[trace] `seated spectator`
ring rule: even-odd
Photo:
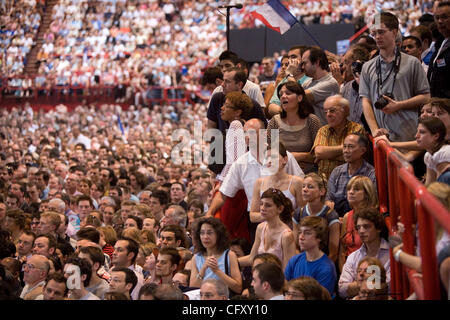
[[[265,176],[257,179],[253,187],[253,193],[250,212],[250,221],[254,223],[260,222],[264,220],[260,212],[261,200],[261,195],[270,188],[276,186],[276,189],[280,190],[291,202],[292,211],[298,211],[304,204],[301,192],[303,178],[293,175],[287,173],[285,169],[288,162],[288,152],[281,141],[276,149],[269,145],[266,155],[266,165],[272,175]],[[273,149],[274,154],[271,153]]]
[[[181,257],[178,252],[175,248],[166,247],[161,249],[156,259],[155,266],[155,276],[151,281],[159,285],[166,284],[172,285],[172,279],[174,275],[179,268],[180,264]]]
[[[229,244],[228,233],[220,220],[216,218],[201,218],[195,227],[193,237],[197,252],[194,256],[191,272],[190,287],[200,287],[202,280],[213,278],[220,279],[227,285],[229,289],[238,294],[242,292],[242,280],[239,268],[238,260],[234,252],[229,250]]]
[[[350,254],[361,247],[362,243],[355,227],[353,217],[355,212],[368,208],[378,208],[378,197],[375,189],[376,187],[368,177],[362,176],[355,176],[351,178],[346,187],[347,193],[347,199],[352,210],[346,213],[343,218],[341,228],[340,236],[341,242],[340,242],[338,262],[339,264],[339,270],[342,272],[343,265]]]
[[[305,91],[299,84],[293,81],[289,81],[278,86],[277,90],[280,97],[282,110],[280,114],[273,116],[268,125],[267,129],[269,146],[271,142],[271,129],[278,129],[279,138],[286,147],[287,150],[291,152],[304,172],[308,173],[314,170],[314,159],[310,152],[321,124],[319,118],[313,113],[314,109],[306,97]]]
[[[184,300],[184,296],[182,291],[178,288],[170,284],[161,284],[155,289],[154,294],[154,300]]]
[[[364,133],[364,129],[360,124],[347,120],[349,113],[349,102],[340,95],[327,97],[323,105],[324,112],[328,123],[319,129],[311,152],[315,157],[315,161],[318,162],[318,174],[325,174],[327,180],[334,168],[344,163],[342,155],[343,147],[343,142],[346,136],[352,133]]]
[[[109,290],[109,285],[107,281],[98,274],[98,270],[104,265],[105,258],[104,254],[100,248],[91,246],[79,248],[81,249],[78,255],[79,258],[86,259],[92,267],[92,272],[89,283],[86,289],[101,299],[104,299],[104,294]]]
[[[240,258],[238,260],[240,266],[250,266],[253,259],[257,254],[266,252],[275,254],[282,262],[283,269],[289,260],[295,253],[295,248],[294,237],[290,229],[287,224],[290,223],[292,215],[292,206],[290,201],[279,189],[269,188],[261,194],[261,216],[264,221],[258,225],[255,238],[250,254]]]
[[[343,298],[351,298],[358,294],[359,286],[357,280],[357,265],[360,260],[367,256],[378,258],[384,266],[387,274],[387,282],[390,283],[390,270],[389,245],[386,239],[388,232],[383,215],[374,208],[368,208],[355,212],[353,219],[360,238],[363,244],[361,248],[350,254],[345,263],[339,281],[339,295]]]
[[[64,276],[62,272],[59,272],[47,277],[46,282],[43,288],[43,300],[65,300],[68,293],[68,289],[66,283],[67,279]]]
[[[431,117],[420,118],[417,130],[416,138],[418,146],[426,150],[427,151],[424,157],[424,161],[427,167],[427,171],[425,184],[427,185],[436,180],[443,172],[443,171],[448,165],[450,161],[450,147],[447,143],[446,136],[447,135],[446,128],[442,121],[439,118]]]
[[[203,280],[200,289],[200,300],[228,300],[229,298],[229,291],[227,285],[222,281],[218,279],[205,279],[207,280]]]
[[[357,270],[358,274],[357,276],[357,280],[359,287],[359,291],[358,295],[353,298],[353,300],[388,300],[392,299],[389,297],[387,280],[386,271],[381,261],[374,257],[364,257],[358,264]]]
[[[284,294],[286,300],[331,300],[331,296],[327,289],[320,285],[318,281],[311,277],[307,276],[301,276],[297,278],[290,280],[287,284],[287,290]]]
[[[301,220],[298,239],[301,251],[303,252],[291,258],[286,267],[284,273],[287,281],[303,276],[309,276],[317,280],[322,286],[326,288],[332,297],[335,296],[334,291],[336,283],[336,270],[334,264],[325,254],[321,249],[327,241],[327,226],[325,220],[319,217],[307,217]]]
[[[158,285],[154,283],[145,283],[141,288],[139,292],[139,300],[154,300],[154,293],[155,291],[158,287]]]
[[[275,264],[266,262],[266,263],[257,264],[253,270],[253,277],[252,286],[254,289],[256,295],[259,299],[266,300],[284,300],[283,292],[284,280],[285,282],[283,271],[280,267]]]
[[[138,283],[138,279],[134,272],[128,268],[120,267],[116,267],[111,270],[111,279],[109,285],[109,289],[107,293],[105,293],[105,300],[106,300],[108,293],[120,293],[126,296],[127,300],[132,300],[132,293]]]
[[[369,140],[365,135],[359,134],[350,134],[344,139],[343,148],[343,157],[346,163],[337,167],[332,171],[328,181],[328,190],[326,199],[334,203],[334,208],[340,217],[343,217],[345,213],[351,210],[347,197],[347,184],[353,176],[366,176],[371,179],[374,186],[376,186],[375,168],[364,160],[364,156],[369,148]]]
[[[92,272],[92,267],[88,261],[84,259],[77,257],[70,257],[66,262],[64,269],[64,275],[67,281],[67,285],[69,290],[68,297],[69,300],[100,300],[100,298],[95,295],[87,290],[91,278]],[[78,274],[77,269],[79,272]]]
[[[302,219],[311,216],[317,216],[325,220],[327,226],[326,233],[326,242],[322,243],[324,251],[334,263],[337,259],[339,247],[339,234],[340,224],[339,217],[335,210],[330,205],[325,203],[326,185],[324,179],[313,173],[311,173],[305,176],[302,189],[302,196],[306,204],[303,208],[292,217],[294,236],[297,241]]]
[[[280,74],[284,78],[278,78],[278,84],[275,88],[270,100],[268,104],[268,109],[266,113],[269,118],[276,114],[278,114],[282,112],[280,97],[278,91],[278,87],[282,84],[288,81],[295,81],[299,84],[302,85],[305,81],[311,79],[305,75],[304,71],[301,66],[302,56],[304,52],[309,48],[305,46],[299,45],[289,48],[287,56],[287,61],[283,62],[285,58],[282,58],[282,66]]]

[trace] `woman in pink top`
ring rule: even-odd
[[[249,255],[239,258],[238,260],[241,267],[250,266],[253,259],[257,254],[264,253],[271,253],[277,256],[282,262],[283,271],[291,257],[295,255],[295,243],[292,231],[287,224],[292,218],[292,203],[279,189],[269,188],[262,194],[261,199],[260,212],[265,221],[259,224],[256,231],[255,240],[251,251]]]

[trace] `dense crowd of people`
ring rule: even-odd
[[[47,300],[221,300],[233,299],[264,300],[385,300],[399,298],[391,289],[391,251],[396,261],[421,273],[420,242],[412,253],[403,248],[404,227],[401,223],[388,230],[388,217],[380,211],[369,135],[392,146],[413,166],[415,175],[446,208],[450,209],[450,155],[448,151],[450,96],[448,88],[450,59],[450,3],[444,1],[408,8],[432,13],[432,22],[421,14],[406,36],[402,38],[403,18],[388,12],[374,14],[370,33],[356,38],[344,56],[337,56],[318,47],[295,45],[276,57],[264,57],[260,69],[249,67],[245,60],[211,40],[221,33],[216,14],[204,12],[206,2],[98,1],[93,7],[90,1],[59,1],[53,11],[53,19],[41,53],[43,78],[55,76],[63,82],[84,70],[103,79],[108,71],[137,86],[124,87],[123,95],[135,98],[135,104],[124,110],[117,104],[82,104],[71,111],[62,104],[45,113],[29,104],[1,112],[0,124],[0,299]],[[137,88],[146,75],[161,84],[170,69],[211,94],[207,103],[144,106],[140,101]],[[434,236],[441,288],[448,293],[450,262],[450,236],[446,230],[438,226]],[[339,6],[359,8],[368,1],[340,1]],[[396,9],[397,1],[384,1],[384,9]],[[184,75],[180,69],[184,62],[190,65]],[[346,12],[350,21],[358,14]],[[148,35],[139,31],[153,29]]]

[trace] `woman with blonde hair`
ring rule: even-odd
[[[135,227],[131,227],[124,229],[121,234],[121,238],[122,237],[130,238],[134,240],[139,244],[143,244],[144,243],[142,239],[141,232],[142,231]]]
[[[333,262],[336,262],[338,256],[339,244],[340,222],[339,217],[335,210],[325,202],[325,198],[327,191],[327,180],[315,173],[309,173],[303,178],[302,197],[306,204],[300,211],[295,213],[293,217],[293,230],[295,239],[298,239],[298,237],[301,220],[309,216],[316,216],[325,220],[328,227],[327,245],[324,247],[324,251]]]
[[[365,176],[353,176],[347,184],[347,199],[352,209],[344,215],[340,231],[340,244],[338,261],[339,267],[341,271],[347,257],[353,252],[360,248],[362,244],[354,224],[353,218],[354,212],[369,207],[374,208],[378,208],[378,199],[375,188],[371,179]]]
[[[154,268],[150,268],[147,259],[152,259],[148,257],[155,254],[154,253],[155,249],[157,249],[157,248],[156,244],[152,243],[150,243],[140,244],[138,254],[136,260],[136,264],[142,267],[143,269],[144,279],[146,279],[150,276],[154,278],[155,274],[154,275],[155,270]],[[153,257],[154,260],[154,255]]]
[[[112,255],[114,251],[114,246],[117,240],[118,240],[116,232],[112,226],[102,226],[97,228],[100,234],[100,243],[99,243],[102,248],[102,251],[106,254],[112,258]]]
[[[152,230],[147,230],[143,229],[145,230],[141,230],[141,238],[144,244],[148,243],[152,243],[156,244],[156,237]]]

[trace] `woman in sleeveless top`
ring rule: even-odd
[[[280,139],[285,145],[287,150],[292,153],[295,158],[304,172],[308,173],[315,170],[314,159],[310,152],[315,140],[318,131],[321,126],[320,120],[314,113],[313,107],[306,97],[305,92],[301,85],[294,81],[288,81],[278,87],[277,91],[280,98],[282,112],[272,117],[268,124],[267,131],[269,144],[272,142],[271,129],[278,129]]]
[[[328,244],[327,248],[323,248],[323,251],[326,252],[330,260],[336,262],[338,256],[339,244],[340,224],[339,217],[335,210],[325,203],[325,196],[327,191],[326,186],[326,180],[317,174],[315,173],[310,173],[305,176],[302,191],[302,196],[306,204],[300,211],[300,213],[293,216],[294,228],[294,236],[298,239],[300,219],[309,216],[317,216],[326,220],[329,231],[328,234]]]
[[[292,203],[279,189],[269,188],[262,194],[260,202],[261,202],[260,212],[262,217],[265,221],[259,224],[256,231],[255,240],[249,255],[238,259],[241,266],[250,266],[255,256],[261,253],[271,253],[277,256],[282,263],[283,271],[289,260],[295,253],[295,244],[293,234],[291,230],[286,223],[290,222],[292,215]]]
[[[209,218],[201,218],[195,223],[193,235],[193,241],[196,253],[192,260],[190,283],[190,287],[200,287],[204,279],[214,278],[222,280],[233,292],[240,294],[242,290],[242,279],[236,254],[229,250],[229,240],[227,231],[223,223],[217,218],[207,217]]]
[[[370,207],[374,208],[378,208],[378,198],[372,181],[367,176],[353,176],[347,184],[347,199],[352,209],[352,210],[346,213],[343,218],[340,233],[340,243],[338,263],[340,272],[348,256],[353,252],[360,248],[362,244],[362,242],[355,227],[353,217],[355,212],[362,209]]]
[[[303,206],[303,199],[301,193],[301,189],[303,181],[303,178],[287,174],[285,170],[285,167],[288,161],[287,151],[283,143],[280,142],[278,146],[278,159],[275,154],[271,156],[271,150],[269,145],[266,158],[269,162],[267,166],[274,170],[278,168],[276,172],[268,176],[259,178],[255,181],[252,198],[252,202],[250,210],[250,222],[257,223],[264,221],[264,220],[259,211],[261,205],[260,201],[262,193],[269,188],[274,188],[280,190],[291,202],[294,211],[302,206]],[[276,161],[278,162],[278,166],[272,166],[272,162]]]

